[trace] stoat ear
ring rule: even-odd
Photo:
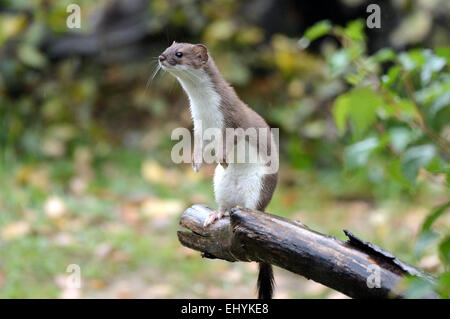
[[[206,46],[202,44],[196,44],[195,47],[196,54],[197,54],[200,59],[201,59],[202,63],[206,63],[208,60],[208,50]]]

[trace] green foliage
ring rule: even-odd
[[[364,168],[371,161],[378,161],[382,158],[385,164],[385,174],[409,191],[414,191],[419,186],[418,175],[422,171],[432,174],[446,174],[447,188],[450,177],[448,159],[450,155],[450,141],[444,137],[444,130],[450,119],[450,93],[449,53],[448,48],[442,48],[434,51],[430,49],[415,49],[398,53],[389,48],[383,49],[370,56],[365,51],[365,40],[362,21],[350,22],[346,27],[332,26],[326,21],[318,23],[305,33],[305,37],[313,39],[325,34],[333,35],[340,40],[342,46],[327,56],[330,77],[342,77],[352,87],[346,92],[341,94],[335,99],[332,112],[338,132],[342,135],[349,135],[354,143],[346,147],[344,154],[344,161],[348,169]],[[449,265],[450,244],[448,234],[439,234],[431,228],[432,224],[445,213],[449,212],[450,201],[435,208],[425,220],[416,245],[416,256],[421,256],[425,249],[437,245],[441,259],[447,269]],[[429,291],[430,287],[419,281],[410,279],[406,294],[411,297],[425,296]],[[442,292],[442,296],[447,296],[444,290],[448,291],[448,272],[440,276],[440,282],[446,282],[446,289],[437,288]]]
[[[299,41],[300,46],[304,48],[306,48],[310,43],[310,42],[315,40],[316,39],[328,34],[331,30],[331,24],[328,20],[324,20],[317,23],[311,27],[306,31],[304,35]]]
[[[356,138],[360,138],[374,123],[377,117],[376,112],[378,108],[382,108],[384,106],[384,102],[382,98],[373,92],[372,88],[366,87],[357,87],[346,93],[339,96],[336,100],[333,110],[334,116],[338,130],[342,133],[346,130],[347,124],[347,120],[350,120],[352,125],[354,134]]]

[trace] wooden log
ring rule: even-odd
[[[430,275],[401,261],[391,254],[379,247],[358,238],[348,231],[344,230],[349,240],[343,241],[312,230],[301,223],[270,214],[237,207],[230,212],[230,216],[222,219],[208,227],[203,227],[203,223],[211,210],[205,206],[195,205],[186,210],[181,217],[180,224],[187,229],[178,231],[179,241],[185,246],[201,252],[203,257],[223,259],[230,262],[243,261],[267,262],[308,278],[341,292],[348,296],[355,298],[400,298],[404,297],[396,288],[397,284],[407,275],[415,276],[434,284],[434,278]],[[427,297],[435,298],[438,296],[434,294]]]

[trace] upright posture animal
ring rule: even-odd
[[[223,151],[215,153],[217,165],[214,175],[214,191],[218,209],[209,216],[205,223],[205,227],[226,215],[233,206],[240,206],[263,211],[269,203],[276,187],[278,175],[278,153],[274,138],[269,127],[263,118],[241,101],[234,90],[221,75],[206,47],[202,44],[174,43],[159,56],[159,64],[162,69],[167,71],[177,79],[189,98],[191,113],[194,125],[194,134],[197,139],[194,144],[193,161],[193,168],[196,173],[202,165],[202,150],[207,140],[204,135],[205,130],[212,128],[218,129],[220,135],[216,141],[222,141]],[[273,291],[273,274],[272,265],[265,263],[259,263],[258,288],[258,297],[262,299],[268,299],[272,297]],[[239,160],[235,160],[235,156],[239,157],[239,150],[245,150],[244,156]],[[254,131],[258,133],[256,139],[248,136]],[[252,154],[259,156],[256,161],[250,159]],[[240,135],[235,133],[239,130],[250,134]],[[230,132],[234,132],[232,139],[228,139]],[[248,148],[238,148],[243,145]]]

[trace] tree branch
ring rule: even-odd
[[[375,245],[363,241],[344,229],[349,240],[345,242],[330,236],[325,235],[312,230],[299,222],[289,220],[278,216],[237,207],[232,210],[229,218],[224,218],[206,228],[202,225],[211,210],[205,206],[195,205],[186,210],[181,217],[180,224],[187,229],[178,231],[179,241],[185,246],[201,252],[203,257],[223,259],[227,261],[264,262],[270,263],[323,284],[354,298],[399,298],[404,297],[394,289],[405,275],[416,276],[426,281],[434,283],[434,278],[422,271],[404,263],[388,252]],[[368,281],[369,276],[375,277],[378,272],[380,288],[369,288]],[[434,294],[428,297],[438,297]]]

